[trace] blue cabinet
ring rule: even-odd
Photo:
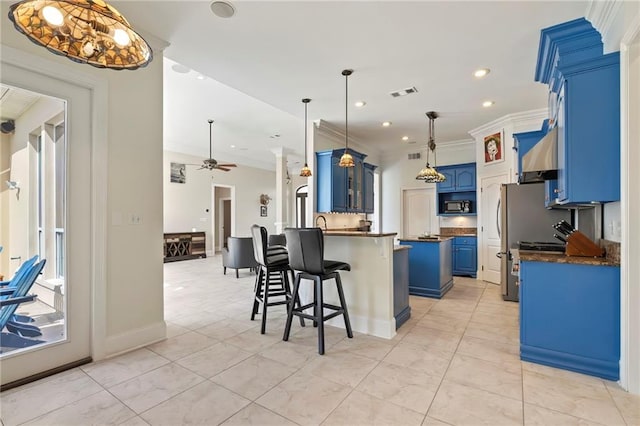
[[[528,153],[548,132],[549,128],[548,124],[550,120],[544,120],[543,125],[541,130],[535,131],[516,133],[513,134],[514,142],[514,146],[517,153],[517,161],[519,182],[522,182],[522,163],[524,155]]]
[[[364,170],[363,168],[364,175],[363,179],[364,183],[364,213],[370,214],[374,212],[374,170],[377,167],[368,163],[363,164]]]
[[[557,126],[558,130],[558,202],[562,204],[573,204],[588,203],[592,201],[605,202],[618,201],[620,196],[620,81],[619,52],[616,52],[570,66],[559,68],[564,80],[559,93]]]
[[[549,85],[550,112],[555,121],[550,126],[557,126],[557,149],[558,169],[556,201],[566,206],[594,202],[609,202],[620,200],[620,80],[619,51],[604,55],[601,34],[586,20],[582,18],[543,29],[541,33],[535,80]]]
[[[522,261],[520,267],[520,347],[521,359],[528,361],[596,376],[609,380],[619,380],[620,340],[620,268],[616,266],[586,265],[543,262]]]
[[[445,175],[446,181],[437,184],[437,195],[438,215],[444,216],[461,215],[471,215],[475,216],[477,214],[476,195],[476,163],[466,163],[457,165],[443,166],[436,168],[439,172]],[[471,201],[469,212],[457,213],[446,213],[445,205],[447,201],[464,201]]]
[[[465,236],[463,237],[454,237],[452,248],[453,270],[453,275],[463,275],[476,277],[477,271],[477,237]]]
[[[344,149],[316,152],[317,184],[317,212],[334,212],[373,213],[374,206],[373,201],[373,172],[376,166],[364,162],[365,155],[349,149],[349,153],[353,156],[355,166],[350,168],[339,167],[339,161],[344,152]]]
[[[439,299],[451,289],[453,285],[452,268],[452,239],[448,239],[441,241],[432,241],[400,240],[400,245],[409,245],[412,247],[409,251],[409,294],[437,298]]]

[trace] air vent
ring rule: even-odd
[[[415,153],[409,153],[408,156],[408,160],[413,160],[422,158],[421,157],[421,153],[419,152]]]
[[[404,96],[411,94],[419,92],[418,91],[416,87],[411,87],[392,92],[389,94],[393,97],[397,97]]]

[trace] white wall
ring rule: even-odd
[[[385,153],[381,157],[381,184],[382,216],[381,220],[383,232],[401,232],[402,217],[401,219],[402,190],[407,189],[428,187],[435,188],[436,184],[428,183],[415,179],[416,175],[426,165],[426,147],[415,145],[415,149],[409,148],[405,150]],[[458,141],[456,142],[437,142],[437,166],[471,162],[475,161],[474,141]],[[408,153],[421,152],[421,158],[417,160],[408,160]],[[472,227],[475,226],[475,221],[472,217],[464,223]],[[451,226],[450,222],[441,223],[440,226]],[[430,162],[433,166],[433,160],[430,156]]]
[[[212,202],[213,185],[217,184],[235,187],[235,216],[235,220],[232,224],[231,236],[250,237],[250,227],[254,224],[264,226],[270,234],[275,232],[276,214],[275,210],[276,197],[275,172],[240,165],[228,172],[221,171],[197,170],[198,166],[186,166],[186,184],[170,183],[170,163],[200,164],[203,158],[169,151],[164,151],[163,169],[164,217],[164,232],[190,232],[192,228],[207,232],[207,250],[212,250],[213,234],[212,225],[214,210],[219,207]],[[260,217],[260,194],[267,194],[273,199],[267,207],[268,217]],[[232,215],[234,209],[232,203]],[[210,209],[209,213],[204,211]]]

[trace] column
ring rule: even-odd
[[[289,226],[287,215],[287,184],[286,180],[287,172],[287,159],[286,157],[287,149],[283,147],[272,148],[272,151],[276,157],[276,194],[275,199],[271,201],[275,204],[276,211],[275,232],[278,233],[282,233],[285,227]]]

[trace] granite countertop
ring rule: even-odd
[[[394,247],[394,251],[398,251],[411,249],[412,247],[413,246],[405,245],[395,245]]]
[[[437,243],[449,240],[451,240],[455,237],[442,236],[439,236],[435,237],[431,237],[426,238],[417,237],[401,238],[398,240],[402,241],[421,242],[426,242]]]
[[[328,231],[323,231],[325,236],[342,236],[365,237],[383,237],[396,236],[398,233],[379,233],[359,231],[336,231],[326,230]]]
[[[547,253],[523,252],[521,251],[519,255],[521,261],[548,262],[555,263],[576,264],[602,266],[620,266],[620,263],[604,258],[589,257],[567,256],[562,253],[555,254]]]

